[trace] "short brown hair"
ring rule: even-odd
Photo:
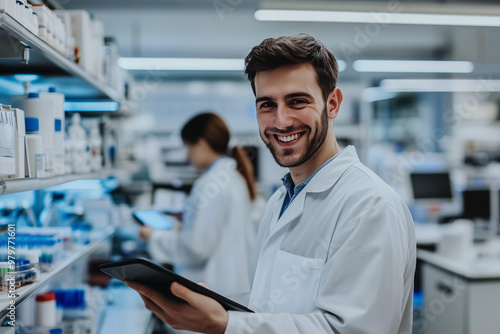
[[[315,69],[317,76],[317,81],[324,97],[325,101],[330,93],[336,86],[338,75],[338,64],[335,56],[324,44],[307,34],[302,34],[291,36],[283,36],[276,38],[270,38],[266,39],[260,44],[254,47],[245,59],[245,68],[244,72],[250,81],[254,94],[256,93],[255,88],[255,77],[257,72],[273,70],[282,66],[303,63],[310,63]]]

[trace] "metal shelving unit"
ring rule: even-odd
[[[7,14],[0,14],[0,38],[5,49],[0,54],[4,55],[7,54],[12,56],[7,58],[14,60],[9,62],[7,66],[0,66],[0,74],[35,73],[48,73],[50,76],[56,74],[63,77],[67,82],[68,76],[77,80],[92,91],[93,98],[98,99],[120,102],[122,97],[112,88],[89,73],[77,64],[64,56],[44,41]],[[25,49],[29,49],[29,57],[27,64],[21,62]],[[71,98],[72,94],[64,91],[64,84],[61,83],[59,91]]]
[[[90,254],[94,251],[108,238],[114,233],[115,229],[114,227],[109,226],[103,233],[100,238],[85,246],[81,249],[72,253],[65,259],[52,271],[48,273],[43,273],[37,282],[31,284],[23,287],[17,288],[16,291],[15,305],[17,306],[26,299],[33,296],[45,286],[61,275],[75,263],[80,259]],[[0,319],[4,317],[10,311],[6,308],[10,305],[10,299],[0,301]]]
[[[10,81],[9,75],[22,74],[35,74],[40,76],[40,80],[50,82],[50,86],[55,86],[58,92],[65,94],[66,101],[113,101],[121,104],[116,116],[129,115],[133,109],[129,102],[125,100],[121,94],[102,79],[97,78],[72,60],[66,57],[6,13],[0,13],[0,75],[5,79],[0,87],[0,95],[7,96],[14,94],[12,87],[17,81]],[[93,252],[115,233],[115,227],[110,226],[97,232],[97,238],[87,245],[73,252],[65,254],[62,261],[57,264],[51,272],[41,274],[36,282],[16,289],[15,302],[16,306],[37,293],[52,282],[59,278],[80,260]],[[105,170],[100,172],[85,174],[74,174],[44,178],[0,179],[0,196],[22,192],[43,189],[78,180],[104,179],[117,173],[117,170]],[[7,308],[12,300],[6,295],[0,301],[0,319],[4,318],[9,312]],[[45,3],[53,8],[62,9],[56,0],[35,0],[39,3]]]

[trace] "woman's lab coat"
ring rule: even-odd
[[[182,231],[153,231],[147,246],[152,257],[157,261],[173,264],[178,273],[196,282],[204,282],[213,290],[226,296],[232,296],[239,295],[250,290],[250,283],[248,269],[250,254],[254,244],[255,232],[251,219],[251,213],[252,205],[244,178],[236,169],[236,161],[229,157],[222,157],[215,161],[195,182],[184,208]]]
[[[404,203],[392,189],[358,160],[354,147],[348,147],[317,173],[293,201],[280,218],[278,218],[286,191],[283,186],[272,196],[264,212],[256,244],[256,256],[252,261],[250,272],[254,277],[248,307],[258,313],[229,312],[229,320],[226,333],[245,333],[286,334],[305,333],[309,334],[336,333],[348,334],[361,333],[388,334],[397,333],[411,333],[413,282],[416,258],[415,238],[412,218]]]

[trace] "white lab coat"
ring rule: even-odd
[[[248,269],[248,265],[255,238],[255,231],[251,219],[251,213],[252,205],[244,178],[236,169],[236,161],[228,157],[222,157],[214,162],[196,181],[188,198],[184,210],[182,231],[153,231],[147,246],[152,257],[157,261],[173,264],[178,273],[196,282],[204,282],[213,290],[226,296],[232,296],[239,295],[250,290],[250,283]]]
[[[238,333],[287,334],[303,333],[312,334],[333,333],[352,334],[357,333],[372,334],[411,333],[412,319],[413,282],[416,259],[416,249],[413,222],[407,207],[393,190],[360,162],[353,147],[348,147],[327,165],[322,168],[292,202],[279,220],[278,217],[286,192],[283,186],[272,196],[264,212],[256,243],[257,257],[252,260],[250,272],[254,275],[252,288],[248,305],[256,314],[230,311],[226,333],[234,334]]]

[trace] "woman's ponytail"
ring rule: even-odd
[[[240,146],[235,146],[231,151],[231,156],[236,160],[237,164],[237,168],[244,178],[246,182],[250,197],[253,202],[257,196],[253,166],[249,158],[244,149]]]

